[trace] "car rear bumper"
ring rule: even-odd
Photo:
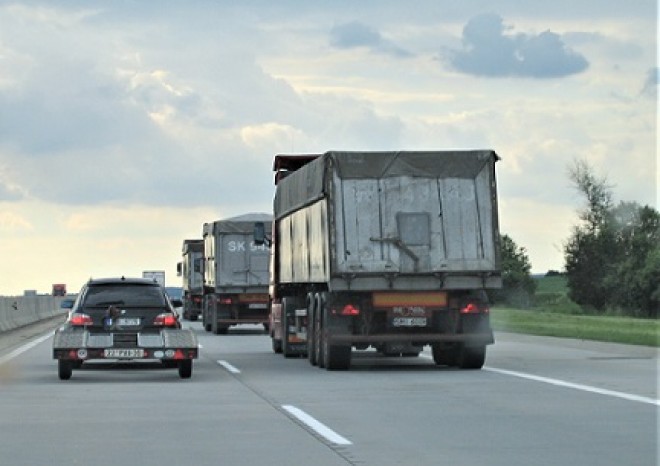
[[[194,359],[198,358],[198,344],[196,336],[192,330],[186,329],[165,329],[156,334],[135,334],[131,342],[127,342],[126,334],[104,333],[92,333],[86,330],[64,328],[55,332],[53,343],[53,359],[77,360],[98,359],[148,359],[171,360]]]

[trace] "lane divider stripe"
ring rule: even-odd
[[[289,405],[282,405],[282,408],[295,418],[332,443],[339,445],[351,445],[352,442],[340,435],[295,406]]]
[[[237,368],[230,364],[226,361],[222,360],[218,360],[217,363],[231,373],[236,374],[238,374],[242,372]]]

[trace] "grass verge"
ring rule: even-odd
[[[496,307],[491,309],[491,324],[494,330],[537,335],[590,340],[656,347],[660,346],[660,320],[641,319],[621,317],[573,315],[547,312],[535,310],[524,310]]]

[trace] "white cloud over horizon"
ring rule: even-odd
[[[614,186],[614,199],[657,206],[657,4],[647,0],[624,6],[615,1],[546,2],[455,2],[415,0],[415,8],[394,1],[334,2],[327,6],[297,2],[160,1],[157,9],[144,0],[119,3],[92,1],[53,2],[32,0],[22,2],[0,1],[0,252],[13,259],[0,265],[0,295],[20,293],[26,288],[48,292],[51,283],[66,282],[74,290],[91,275],[166,269],[169,286],[179,284],[174,272],[183,238],[201,235],[202,223],[248,212],[268,212],[272,204],[272,157],[278,153],[316,153],[334,149],[365,150],[492,148],[503,158],[497,165],[502,231],[528,250],[535,273],[563,267],[561,248],[583,202],[570,184],[566,171],[574,159],[585,159]]]

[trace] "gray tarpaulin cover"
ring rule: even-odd
[[[266,224],[272,221],[272,215],[264,213],[251,213],[243,215],[221,220],[212,223],[204,224],[204,234],[233,233],[245,233],[254,234],[254,222],[262,222]]]
[[[485,165],[493,165],[499,158],[493,150],[450,150],[442,151],[359,152],[330,151],[312,161],[284,179],[279,183],[274,202],[275,216],[278,218],[322,198],[326,190],[325,184],[329,178],[327,173],[334,169],[341,179],[360,179],[369,178],[378,179],[403,176],[445,179],[446,178],[474,178],[481,172]]]

